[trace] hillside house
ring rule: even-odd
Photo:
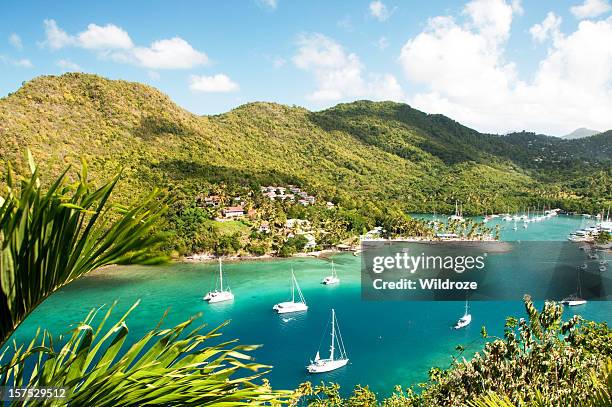
[[[239,206],[235,206],[233,207],[228,207],[222,210],[222,214],[224,218],[228,219],[229,218],[235,218],[239,217],[244,216],[244,211],[243,207]]]

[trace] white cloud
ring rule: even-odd
[[[190,79],[190,84],[189,86],[192,91],[211,92],[230,92],[239,90],[239,85],[224,74],[218,74],[213,76],[202,76],[192,75]]]
[[[533,40],[541,43],[545,41],[550,37],[556,40],[560,39],[561,36],[560,27],[562,20],[562,18],[556,15],[552,12],[548,12],[547,16],[542,22],[531,27],[529,31],[532,36]]]
[[[512,18],[516,13],[511,5],[501,0],[477,0],[467,4],[462,15],[466,19],[463,23],[451,16],[441,16],[430,19],[425,29],[403,45],[399,59],[407,78],[424,90],[410,96],[409,102],[416,107],[432,113],[442,113],[481,131],[500,132],[525,129],[551,134],[564,134],[578,127],[607,129],[612,127],[612,56],[612,17],[599,21],[584,20],[580,22],[575,32],[564,35],[558,31],[558,17],[549,17],[530,32],[538,42],[551,38],[547,55],[540,62],[533,78],[527,81],[519,79],[515,63],[508,60],[505,54]]]
[[[10,57],[8,57],[4,55],[0,55],[0,60],[3,64],[12,66],[20,68],[32,68],[33,66],[32,62],[28,59],[23,58],[21,59],[14,59]]]
[[[369,9],[370,15],[376,19],[381,22],[387,20],[390,16],[394,12],[389,10],[383,2],[379,0],[374,0],[369,5]]]
[[[314,101],[335,101],[347,98],[365,97],[379,100],[384,99],[400,100],[404,97],[401,87],[395,78],[389,74],[370,74],[365,80],[364,75],[364,67],[357,55],[353,53],[347,53],[341,45],[332,39],[321,34],[317,33],[301,36],[298,41],[298,52],[293,58],[293,62],[296,67],[313,74],[317,89],[306,97]]]
[[[203,52],[194,49],[192,45],[180,37],[155,41],[148,47],[136,46],[126,31],[116,25],[110,24],[99,26],[95,24],[89,24],[86,30],[75,35],[70,35],[58,26],[54,20],[44,20],[46,39],[42,44],[53,50],[57,50],[68,46],[72,46],[94,51],[101,57],[109,57],[116,62],[129,63],[150,69],[187,69],[206,64],[209,62],[208,56]]]
[[[122,49],[129,49],[134,46],[131,39],[126,31],[112,24],[108,24],[104,26],[99,26],[95,24],[89,24],[86,31],[82,32],[77,35],[78,44],[85,49],[101,50]]]
[[[45,19],[44,23],[46,39],[43,43],[43,45],[48,46],[51,50],[56,50],[75,43],[75,38],[67,34],[63,29],[59,28],[55,20],[51,19]]]
[[[571,12],[576,18],[580,19],[593,18],[599,16],[612,10],[612,6],[608,2],[607,0],[585,0],[583,4],[569,8]]]
[[[278,6],[278,0],[257,0],[257,4],[264,8],[271,10],[275,10]]]
[[[67,59],[61,59],[56,62],[56,65],[62,69],[64,71],[82,71],[82,68],[77,64]]]
[[[15,33],[12,33],[9,37],[9,43],[15,48],[19,50],[22,50],[23,48],[23,44],[21,39],[19,35]]]
[[[518,15],[522,15],[524,14],[524,10],[521,3],[522,3],[521,0],[512,0],[511,5],[513,12]]]
[[[196,50],[186,41],[179,37],[173,37],[175,38],[156,41],[151,44],[150,47],[137,47],[130,51],[132,55],[139,65],[151,69],[188,69],[200,65],[208,64],[209,60],[206,54]]]

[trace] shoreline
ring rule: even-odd
[[[225,261],[246,261],[269,260],[276,260],[298,258],[313,258],[326,259],[334,255],[342,253],[350,253],[358,256],[362,249],[360,244],[359,246],[344,250],[334,249],[325,249],[317,251],[296,253],[288,257],[281,257],[268,253],[260,256],[254,255],[242,255],[218,256],[211,253],[197,253],[180,257],[174,260],[183,263],[208,263],[221,259]],[[409,238],[407,239],[379,239],[366,240],[363,242],[385,242],[390,243],[397,242],[401,242],[433,244],[450,243],[455,245],[466,244],[497,244],[502,245],[497,250],[490,248],[492,252],[497,252],[507,251],[508,247],[501,241],[486,239],[456,239],[430,240],[415,238]]]
[[[265,254],[260,256],[252,255],[242,255],[220,256],[208,253],[199,253],[187,256],[179,257],[176,261],[183,263],[206,263],[215,261],[219,259],[226,261],[245,261],[268,260],[277,260],[297,258],[310,258],[308,257],[325,259],[337,253],[351,253],[356,251],[354,250],[348,250],[342,251],[334,249],[327,249],[318,251],[297,253],[288,257],[282,257],[269,254]]]

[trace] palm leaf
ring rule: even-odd
[[[138,263],[148,264],[163,261],[165,257],[154,254],[162,237],[154,232],[167,209],[167,199],[163,198],[159,191],[155,191],[133,205],[126,207],[109,205],[109,199],[120,178],[120,174],[115,175],[110,181],[97,188],[87,182],[87,166],[84,161],[77,182],[70,183],[68,179],[68,168],[43,192],[39,172],[28,150],[28,161],[33,174],[28,178],[21,179],[19,187],[14,186],[16,181],[9,166],[7,172],[7,188],[5,196],[0,202],[0,344],[4,344],[15,329],[34,308],[53,292],[78,277],[94,269],[111,264]]]
[[[220,336],[219,327],[203,333],[203,325],[188,332],[197,318],[192,318],[170,329],[157,328],[147,333],[127,349],[122,349],[129,333],[126,318],[138,304],[136,304],[106,331],[102,329],[108,320],[114,307],[110,308],[94,329],[94,321],[99,310],[94,310],[72,330],[71,336],[59,350],[54,349],[51,335],[48,331],[39,332],[27,348],[14,346],[10,360],[5,361],[6,352],[0,358],[0,386],[39,386],[62,387],[70,389],[69,398],[53,400],[54,405],[91,405],[95,402],[95,406],[175,405],[256,406],[286,404],[291,393],[286,391],[273,391],[261,378],[269,367],[253,362],[248,353],[257,347],[238,345],[233,341],[209,344],[210,340]],[[44,404],[39,400],[25,400],[24,404],[34,406]],[[22,373],[33,364],[33,373],[26,379]]]

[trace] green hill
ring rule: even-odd
[[[197,116],[179,107],[165,95],[152,87],[85,74],[37,77],[0,101],[0,161],[17,163],[17,171],[24,171],[23,150],[29,146],[39,162],[56,174],[67,163],[76,163],[82,155],[90,163],[92,178],[103,177],[123,166],[130,181],[121,183],[118,199],[123,200],[157,186],[168,188],[181,202],[223,188],[245,188],[253,190],[261,184],[296,184],[325,201],[332,201],[346,208],[394,206],[406,211],[426,211],[451,212],[456,199],[463,203],[466,213],[478,214],[545,204],[589,212],[599,210],[611,200],[611,161],[612,131],[584,139],[568,140],[525,133],[502,136],[481,134],[441,115],[429,115],[399,103],[360,101],[344,104],[319,112],[271,103],[250,103],[218,116]]]

